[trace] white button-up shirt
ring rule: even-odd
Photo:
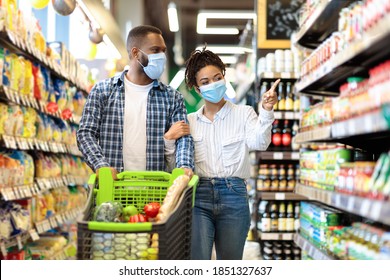
[[[196,112],[188,115],[191,134],[194,140],[195,150],[195,173],[200,177],[237,177],[245,179],[250,178],[250,171],[249,150],[266,150],[271,142],[271,129],[274,118],[273,111],[266,111],[261,106],[259,117],[251,106],[235,105],[228,100],[221,109],[215,116],[213,122],[203,115],[203,106]],[[170,166],[174,166],[175,140],[165,140],[165,150],[166,158]]]

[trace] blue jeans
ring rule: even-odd
[[[193,211],[192,238],[192,259],[199,260],[210,260],[212,252],[213,243],[215,243],[216,253],[217,259],[230,260],[237,260],[242,259],[245,244],[250,225],[250,216],[248,198],[245,181],[243,179],[234,177],[235,178],[201,178],[196,190],[195,205]]]

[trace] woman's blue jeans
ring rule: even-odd
[[[245,181],[240,178],[232,177],[234,178],[201,178],[196,190],[195,203],[193,211],[192,238],[192,259],[199,260],[210,260],[212,252],[213,243],[215,243],[216,253],[217,259],[230,260],[237,260],[242,259],[245,244],[250,225],[250,215],[247,190]]]

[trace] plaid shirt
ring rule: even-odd
[[[96,84],[91,91],[86,102],[77,135],[78,148],[82,153],[87,164],[95,171],[101,167],[113,167],[119,172],[123,172],[123,155],[122,150],[126,147],[126,143],[123,143],[123,123],[125,96],[124,81],[126,70],[124,72],[109,79],[104,80]],[[167,170],[164,156],[164,135],[171,125],[177,121],[184,120],[188,123],[186,111],[182,95],[178,91],[155,80],[152,88],[148,95],[147,104],[147,108],[146,129],[147,133],[146,156],[146,170],[163,171]],[[189,135],[181,138],[176,141],[176,166],[194,169],[194,165],[193,154],[194,150],[192,137]]]

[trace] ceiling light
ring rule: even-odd
[[[238,54],[253,53],[253,50],[249,48],[241,47],[233,46],[235,47],[230,46],[216,45],[207,45],[206,49],[211,51],[217,54]],[[204,48],[203,44],[202,46],[199,46],[195,49],[199,50],[201,50]]]
[[[112,53],[114,58],[119,59],[122,57],[119,51],[107,35],[108,34],[104,34],[103,36],[103,40],[106,45]]]
[[[255,19],[255,13],[251,11],[234,12],[230,11],[212,11],[202,10],[198,13],[197,20],[197,34],[228,34],[235,35],[239,33],[238,29],[234,27],[216,27],[212,28],[207,26],[207,19],[211,18],[216,19]]]
[[[235,64],[237,61],[237,57],[232,55],[228,56],[230,55],[221,55],[219,56],[223,63],[226,64]]]
[[[169,28],[171,32],[177,32],[179,31],[179,27],[178,16],[176,7],[175,3],[171,2],[168,5],[168,12]]]

